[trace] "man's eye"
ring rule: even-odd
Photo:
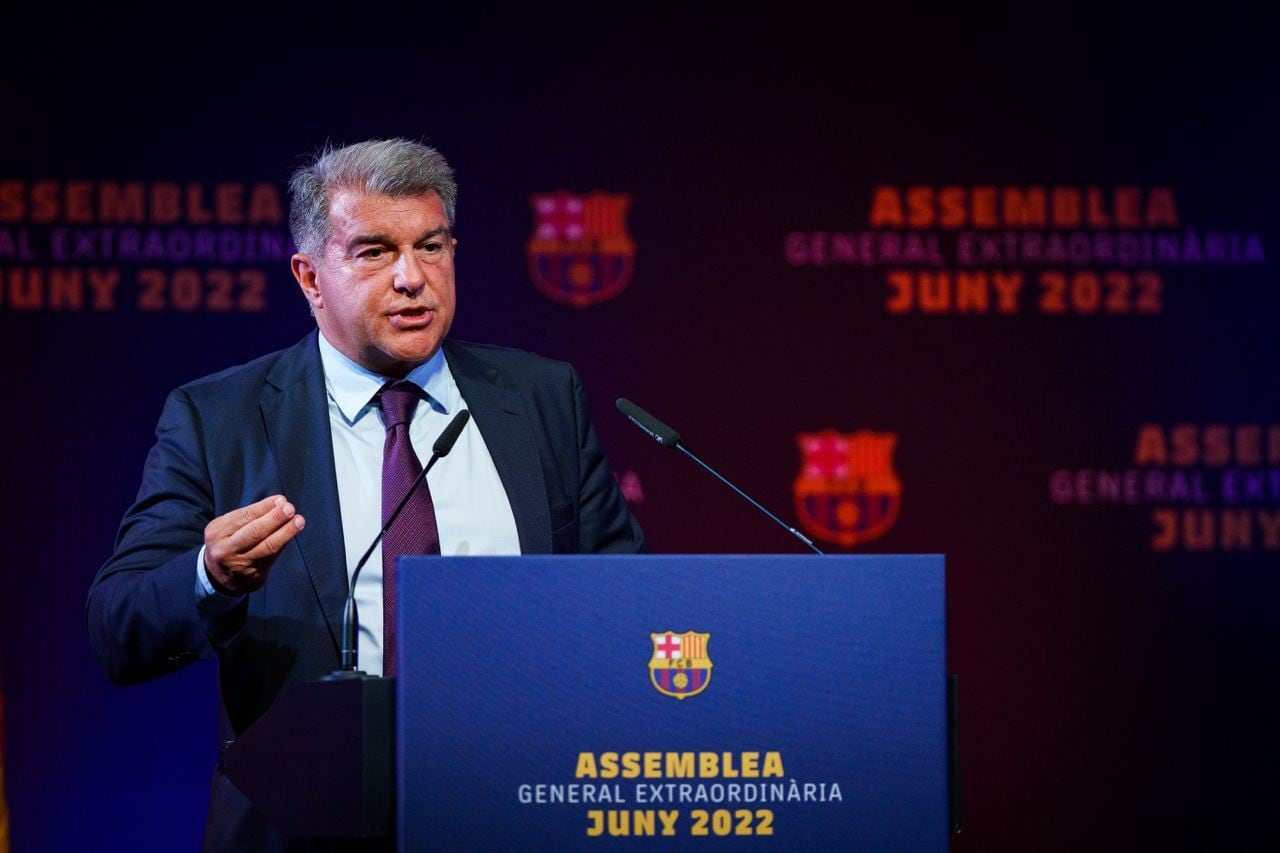
[[[373,247],[362,252],[357,256],[363,259],[367,259],[372,260],[380,258],[384,254],[384,250],[381,248]]]
[[[439,253],[443,248],[443,243],[433,241],[422,245],[420,249],[430,254]]]

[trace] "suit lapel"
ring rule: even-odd
[[[271,449],[277,464],[282,492],[310,519],[316,520],[294,539],[336,646],[340,637],[342,612],[347,592],[345,553],[324,379],[315,332],[281,358],[266,380],[260,406]],[[492,457],[514,514],[522,554],[551,553],[552,543],[545,484],[538,448],[523,398],[506,377],[467,348],[446,341],[445,353],[451,372]]]
[[[328,414],[327,396],[316,336],[314,332],[281,358],[266,380],[260,405],[271,449],[277,464],[282,492],[309,519],[315,520],[291,542],[298,547],[321,609],[336,644],[340,636],[342,614],[347,592],[345,552]]]
[[[445,341],[444,350],[451,372],[491,455],[511,506],[515,520],[522,554],[550,553],[552,549],[549,508],[547,504],[546,489],[538,448],[522,396],[498,370],[484,363],[475,352],[460,345]]]

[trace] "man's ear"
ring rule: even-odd
[[[290,260],[292,272],[304,295],[310,304],[313,313],[317,310],[323,308],[323,298],[317,280],[317,272],[315,263],[309,255],[302,253],[295,253]]]

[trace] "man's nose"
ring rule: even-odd
[[[423,289],[426,284],[425,266],[415,251],[401,253],[394,270],[394,277],[393,286],[400,291],[410,293],[415,293]]]

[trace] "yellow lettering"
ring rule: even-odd
[[[82,309],[84,302],[84,287],[82,270],[77,268],[65,269],[56,267],[49,270],[48,289],[48,307],[55,310],[62,309]]]
[[[1177,424],[1171,429],[1170,436],[1172,448],[1171,464],[1175,466],[1187,466],[1195,464],[1199,460],[1198,428],[1191,424]]]
[[[1204,464],[1209,466],[1220,467],[1228,463],[1231,458],[1230,429],[1226,424],[1211,424],[1204,429]]]
[[[193,224],[209,224],[213,219],[213,213],[204,205],[204,188],[199,184],[194,182],[187,185],[187,211],[188,221]]]
[[[282,208],[278,191],[272,184],[259,183],[252,188],[249,202],[248,223],[252,225],[264,223],[273,224],[280,224],[283,220]]]
[[[1235,444],[1235,459],[1237,464],[1244,466],[1257,466],[1262,464],[1262,449],[1261,442],[1262,430],[1260,424],[1243,424],[1236,427]]]
[[[694,776],[695,768],[693,753],[667,753],[666,760],[666,776],[674,778],[689,778]]]
[[[1152,551],[1165,552],[1172,550],[1177,543],[1177,517],[1174,510],[1166,509],[1159,509],[1152,512],[1152,520],[1158,529],[1149,542]]]
[[[1257,521],[1263,535],[1263,550],[1280,550],[1280,511],[1268,513],[1260,508],[1257,512]]]
[[[1097,187],[1086,187],[1087,209],[1087,223],[1090,228],[1101,229],[1110,227],[1111,223],[1102,201],[1102,191]]]
[[[963,228],[967,220],[966,191],[964,187],[950,186],[942,188],[939,194],[939,224],[945,228]]]
[[[1053,223],[1056,227],[1066,229],[1078,227],[1080,223],[1080,194],[1077,189],[1070,187],[1055,187],[1052,192]]]
[[[1147,227],[1154,228],[1163,227],[1178,228],[1178,214],[1173,192],[1170,188],[1162,187],[1154,187],[1151,191],[1147,201],[1146,218]]]
[[[1046,194],[1043,187],[1029,187],[1024,191],[1016,187],[1005,187],[1003,197],[1005,225],[1015,228],[1043,228],[1046,223]]]
[[[82,224],[91,222],[93,218],[93,209],[92,202],[93,184],[83,181],[68,181],[65,188],[66,198],[64,215],[67,222]]]
[[[158,224],[169,224],[176,223],[181,215],[181,196],[179,188],[176,184],[166,182],[159,182],[151,186],[151,220]]]
[[[933,203],[933,191],[930,187],[917,186],[907,189],[907,214],[906,221],[909,226],[915,228],[923,228],[931,226],[934,218]]]
[[[1167,453],[1164,437],[1164,432],[1161,426],[1153,424],[1143,424],[1139,429],[1134,454],[1134,464],[1140,466],[1151,465],[1162,466],[1166,463]]]
[[[898,314],[905,313],[911,310],[914,296],[912,274],[905,271],[891,271],[887,273],[886,280],[893,292],[886,302],[885,306],[887,313]]]
[[[1141,189],[1137,187],[1117,187],[1113,192],[1115,225],[1119,228],[1132,229],[1140,228],[1142,224],[1139,208],[1141,197]]]
[[[974,228],[988,229],[996,227],[999,223],[996,204],[996,188],[989,186],[974,186],[972,190],[971,202],[972,206],[972,223]]]
[[[26,215],[25,186],[23,182],[14,180],[0,181],[0,222],[18,222]]]
[[[90,269],[88,273],[88,284],[93,294],[93,310],[111,310],[115,308],[115,294],[120,278],[121,273],[117,268],[104,271]]]
[[[1189,551],[1204,551],[1213,549],[1215,545],[1215,522],[1213,510],[1183,510],[1182,516],[1183,524],[1183,547]]]
[[[1223,509],[1220,515],[1220,546],[1222,550],[1251,550],[1253,542],[1253,520],[1252,513],[1247,510],[1231,510]]]
[[[993,284],[997,294],[998,309],[1001,313],[1010,314],[1016,313],[1018,309],[1018,297],[1024,281],[1023,272],[993,271],[991,275]]]
[[[215,208],[218,222],[224,224],[241,224],[244,219],[244,188],[242,184],[236,183],[224,183],[217,185],[215,191]]]
[[[898,228],[902,226],[903,219],[902,200],[896,187],[882,186],[875,189],[873,196],[870,217],[870,224],[873,228],[888,227]]]
[[[962,270],[955,273],[955,287],[956,291],[955,300],[957,313],[987,313],[989,309],[989,292],[987,286],[987,274],[980,271],[966,271]]]
[[[99,187],[98,210],[99,218],[105,222],[138,223],[145,220],[145,203],[143,185],[139,182],[129,182],[122,187],[114,182],[103,182]]]

